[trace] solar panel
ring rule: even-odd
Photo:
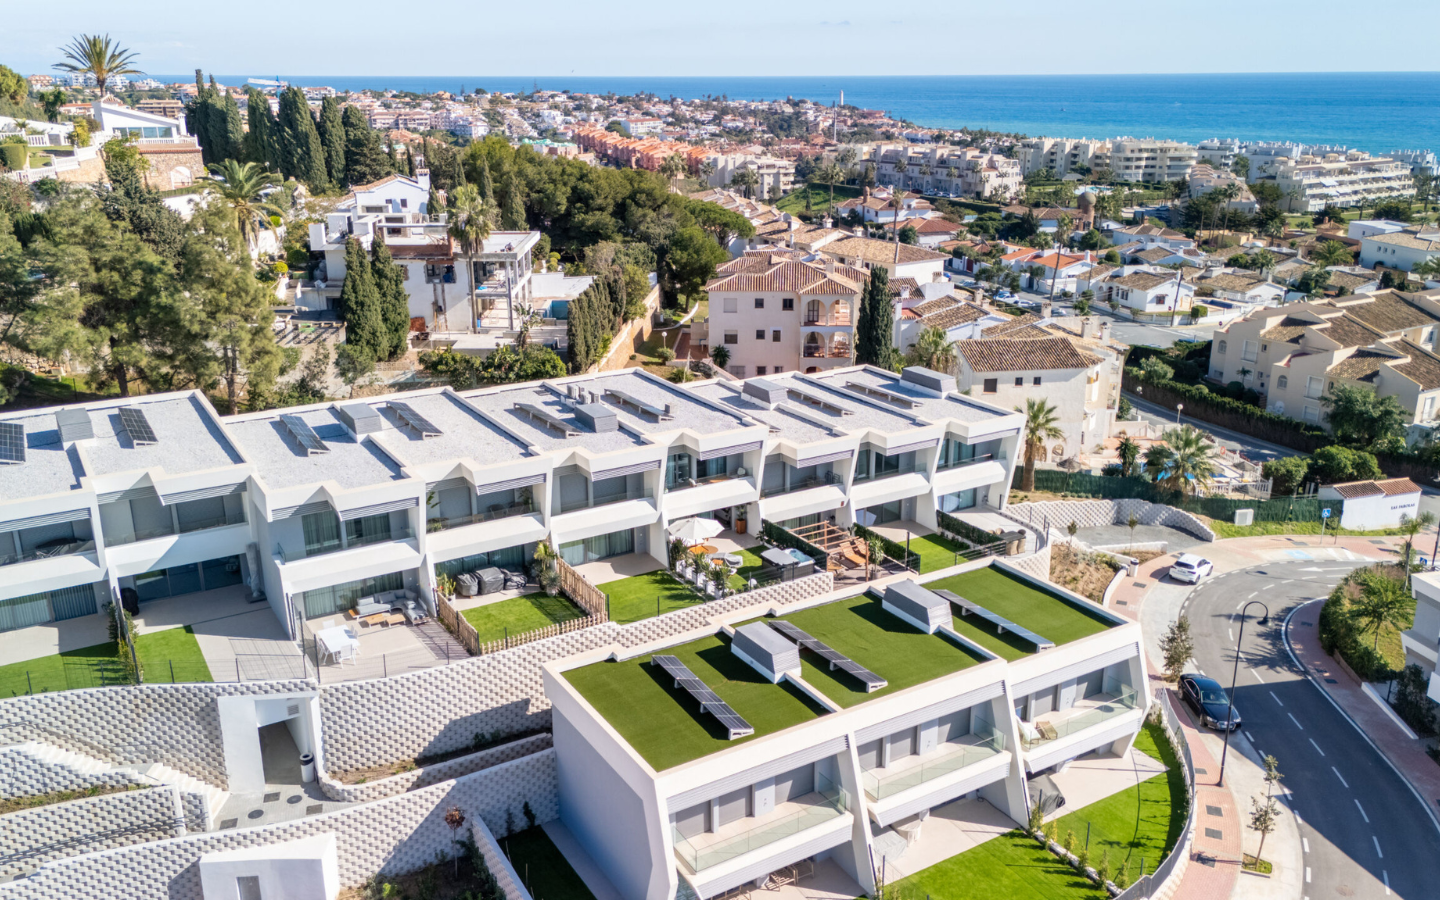
[[[329,452],[328,446],[320,439],[311,426],[298,416],[291,414],[282,414],[279,418],[306,452],[310,455]]]
[[[647,403],[623,391],[607,388],[604,395],[618,405],[631,409],[640,414],[654,417],[657,421],[672,420],[673,416],[668,407],[662,409]]]
[[[403,421],[423,437],[440,436],[444,433],[426,418],[414,409],[409,403],[400,401],[390,401],[388,405]]]
[[[730,740],[754,734],[754,728],[701,680],[693,674],[677,656],[658,654],[652,657],[652,663],[658,665],[669,675],[674,678],[677,686],[683,688],[700,703],[701,711],[713,714],[727,730]]]
[[[849,389],[873,398],[910,409],[914,409],[921,405],[917,400],[899,393],[880,387],[853,381],[847,381],[845,386]]]
[[[158,444],[158,439],[141,409],[130,407],[120,407],[118,411],[122,425],[133,444],[137,446]]]
[[[582,433],[564,421],[535,405],[526,403],[515,403],[514,408],[542,426],[563,437],[575,437]]]
[[[26,462],[26,438],[24,424],[17,422],[0,422],[0,464],[9,465],[17,465]]]
[[[933,592],[960,608],[962,617],[972,614],[997,627],[999,633],[1002,634],[1008,631],[1035,645],[1037,650],[1054,649],[1055,643],[992,612],[945,589],[938,589]]]
[[[830,663],[830,671],[838,668],[861,681],[868,693],[887,687],[888,681],[811,636],[802,629],[783,619],[771,619],[768,624],[785,637],[795,642],[802,648],[815,653]]]
[[[787,388],[787,395],[792,399],[832,412],[842,415],[854,415],[853,411],[840,406],[835,403],[811,394],[791,388]]]

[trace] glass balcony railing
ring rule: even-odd
[[[1082,711],[1066,711],[1057,719],[1041,719],[1032,724],[1021,723],[1022,746],[1028,751],[1058,739],[1072,735],[1126,714],[1139,708],[1139,699],[1136,691],[1128,690],[1109,700],[1103,700]]]
[[[848,807],[846,794],[827,779],[817,775],[817,801],[812,805],[731,835],[724,836],[708,843],[702,843],[703,839],[717,836],[708,834],[696,835],[693,841],[680,835],[678,831],[672,829],[675,852],[692,872],[699,872],[832,820],[844,814]]]
[[[617,503],[640,499],[651,499],[655,496],[652,488],[628,490],[622,493],[610,494],[595,497],[592,501],[566,504],[562,500],[557,514],[562,514],[588,508],[596,508]]]
[[[105,540],[108,546],[119,546],[173,535],[177,532],[172,527],[167,525],[154,528],[134,531],[129,534],[113,538],[106,533]]]
[[[427,523],[427,531],[431,533],[529,514],[536,512],[532,503],[519,503],[466,516],[444,518],[440,517],[429,519]]]
[[[842,480],[840,476],[833,472],[822,475],[813,476],[797,480],[792,480],[788,486],[769,488],[762,491],[762,497],[770,497],[826,485],[840,484]]]
[[[947,744],[918,762],[897,770],[883,769],[870,770],[863,773],[865,793],[875,800],[880,800],[993,757],[1004,751],[1005,736],[993,730],[977,744]]]
[[[242,513],[236,513],[185,522],[180,523],[180,533],[187,533],[221,527],[242,524],[246,521]]]
[[[700,477],[678,480],[673,483],[667,483],[666,492],[673,492],[734,479],[742,477],[734,472],[724,472]]]
[[[915,463],[911,461],[894,468],[884,468],[870,475],[857,475],[855,479],[856,483],[877,480],[913,473],[919,470]]]
[[[337,541],[305,545],[303,549],[298,549],[287,552],[282,546],[276,544],[276,554],[283,563],[321,556],[386,542],[407,540],[414,537],[414,530],[407,524],[400,527],[392,526],[388,532],[379,532],[351,537],[344,543]]]
[[[942,462],[937,466],[937,470],[943,471],[961,468],[994,460],[998,458],[995,454],[983,454],[966,459],[962,459],[947,463]]]
[[[63,540],[59,542],[46,542],[45,546],[36,547],[22,553],[9,552],[0,554],[0,566],[71,555],[95,550],[96,545],[93,539],[85,540]]]

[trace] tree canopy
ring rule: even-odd
[[[1322,400],[1333,435],[1342,444],[1366,450],[1394,451],[1402,448],[1407,416],[1395,396],[1378,396],[1375,391],[1363,387],[1336,384]]]

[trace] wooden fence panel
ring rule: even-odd
[[[434,595],[438,617],[441,623],[472,656],[481,653],[478,632],[450,602],[446,597],[436,590]]]
[[[592,617],[597,617],[600,622],[609,621],[608,596],[582,577],[576,570],[561,559],[556,558],[562,592],[574,603]]]

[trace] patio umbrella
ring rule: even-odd
[[[692,545],[720,534],[725,528],[716,520],[697,517],[690,517],[671,524],[669,531],[672,537],[678,538],[688,545]]]

